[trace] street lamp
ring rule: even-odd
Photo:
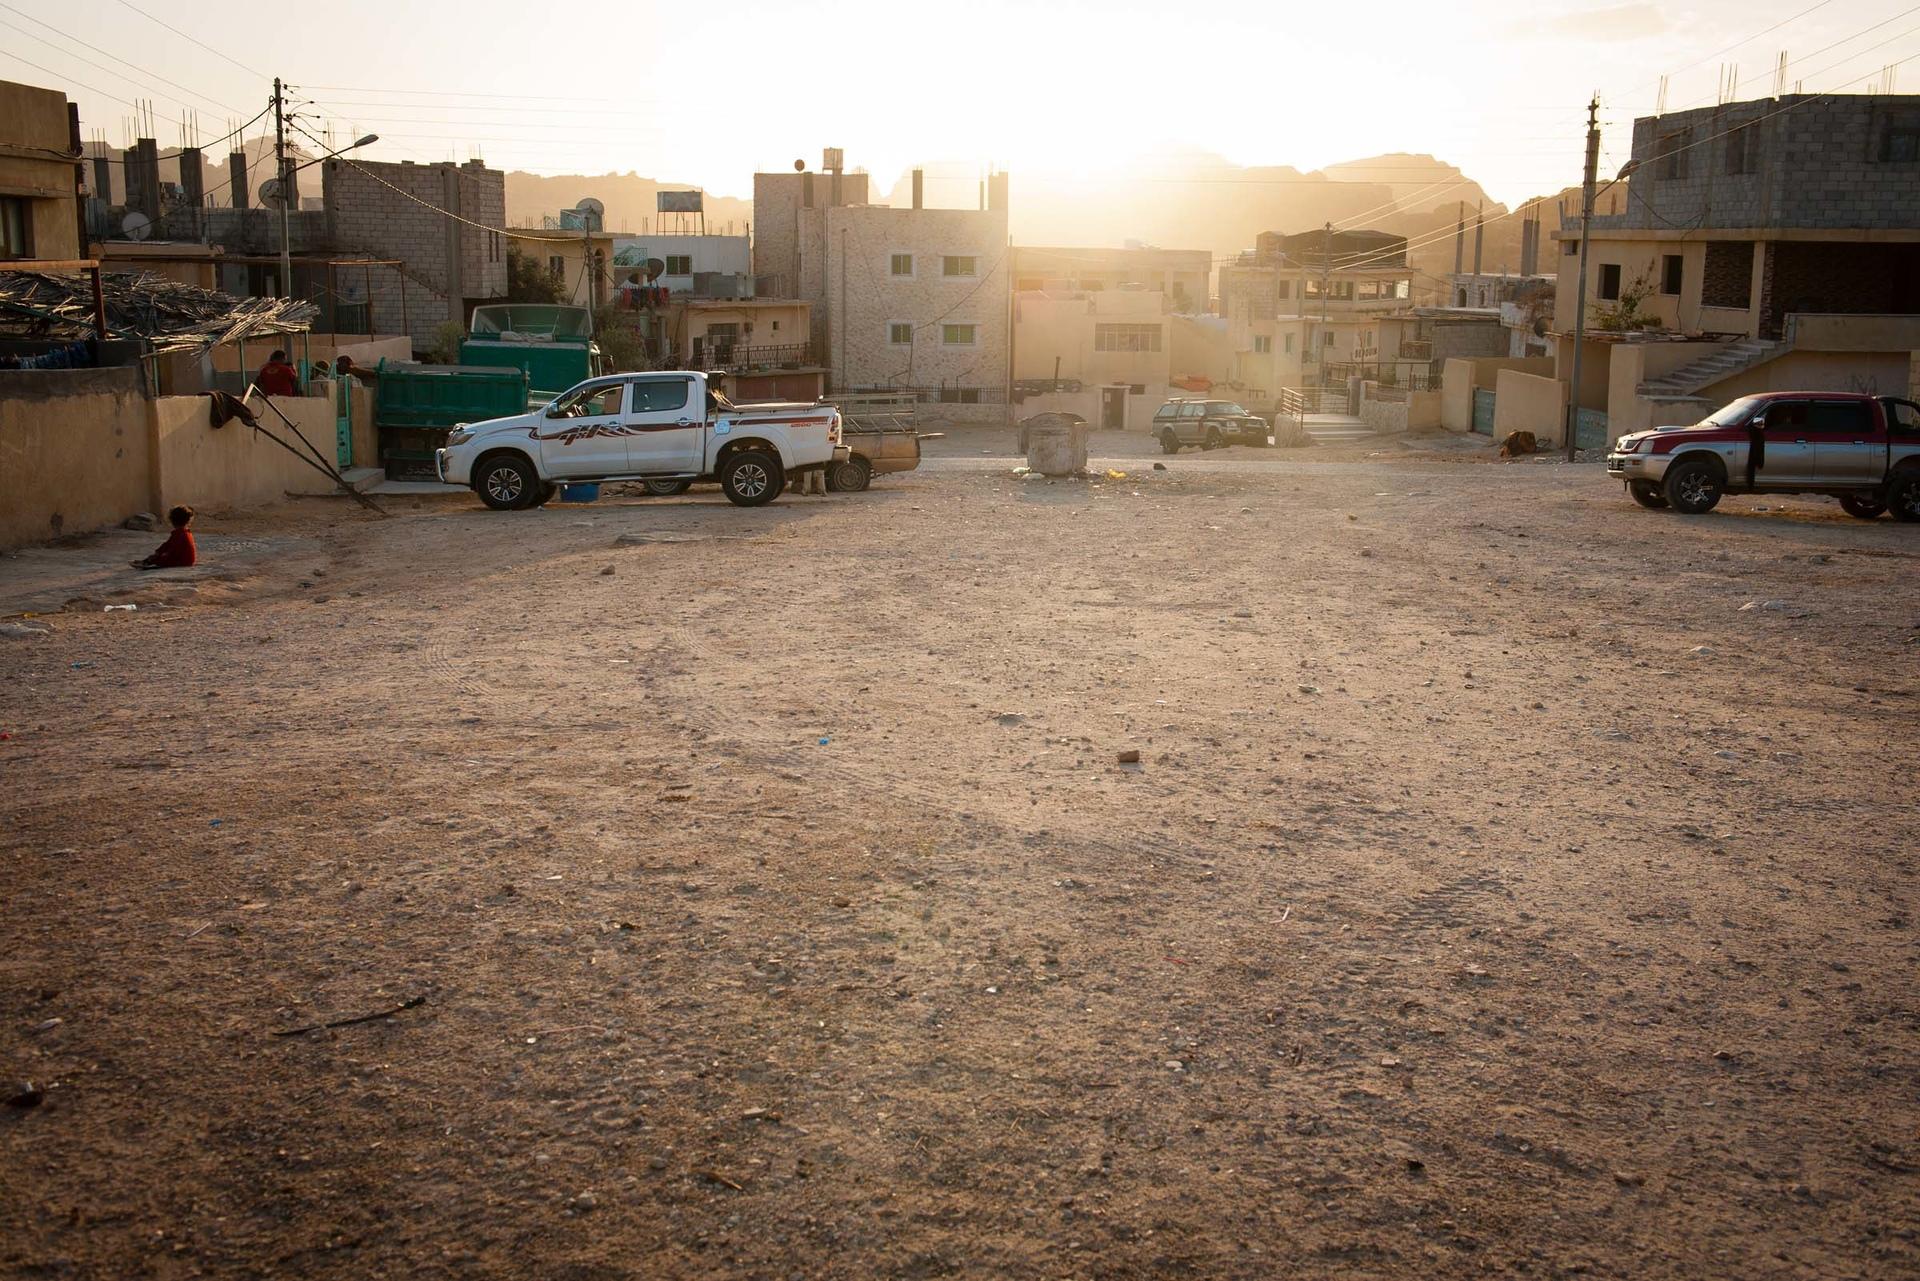
[[[358,148],[370,145],[378,141],[378,135],[370,133],[343,147],[295,167],[288,167],[283,156],[278,187],[278,193],[281,205],[281,265],[282,297],[292,298],[292,282],[290,252],[290,178],[299,171]]]

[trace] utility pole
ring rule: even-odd
[[[290,243],[290,216],[289,203],[290,187],[284,131],[284,96],[282,79],[276,77],[274,81],[275,144],[276,170],[281,208],[280,215],[280,297],[292,298],[292,285]]]
[[[1565,456],[1568,463],[1575,459],[1586,322],[1586,305],[1591,222],[1595,203],[1600,134],[1597,122],[1598,101],[1597,95],[1590,100],[1582,196],[1581,233],[1576,301],[1575,345],[1572,366],[1572,384],[1569,389],[1565,426]]]
[[[1322,287],[1321,295],[1322,301],[1321,329],[1317,337],[1321,348],[1316,354],[1320,368],[1320,382],[1322,387],[1328,386],[1326,361],[1328,325],[1328,303],[1330,291],[1331,248],[1332,225],[1329,220],[1325,225],[1323,235]]]

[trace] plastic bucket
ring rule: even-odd
[[[597,482],[588,484],[566,484],[562,486],[560,501],[567,503],[588,503],[597,501],[600,491],[600,486]]]

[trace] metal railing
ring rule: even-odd
[[[716,342],[707,345],[694,357],[706,370],[738,374],[762,370],[793,369],[809,363],[810,348],[808,344],[752,346],[739,343]]]

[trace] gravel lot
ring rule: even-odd
[[[734,510],[713,491],[498,516],[468,497],[401,499],[385,521],[321,500],[203,524],[232,554],[169,582],[77,569],[75,604],[0,640],[0,1076],[45,1092],[37,1106],[0,1108],[0,1275],[11,1277],[1392,1277],[1873,1278],[1920,1275],[1920,1091],[1915,776],[1920,534],[1845,518],[1829,500],[1734,499],[1704,519],[1638,510],[1593,466],[1488,463],[1482,447],[1452,441],[1158,457],[1102,437],[1125,479],[1050,483],[1011,476],[1006,433],[970,433],[869,492]],[[76,567],[145,552],[156,537],[116,535],[68,550]],[[279,1036],[412,1003],[389,1018]],[[27,580],[0,557],[0,601]]]

